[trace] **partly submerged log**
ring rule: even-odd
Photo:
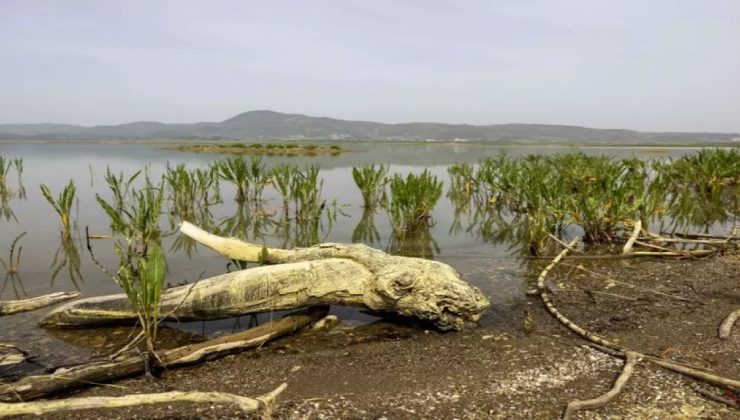
[[[186,285],[169,289],[163,293],[161,312],[181,321],[216,319],[277,310],[285,310],[318,305],[337,305],[363,307],[375,312],[390,313],[431,321],[441,330],[459,330],[469,323],[476,322],[489,305],[489,301],[478,288],[461,279],[453,268],[443,263],[424,259],[394,256],[361,244],[325,244],[291,250],[273,249],[249,244],[233,238],[222,238],[203,231],[184,221],[180,231],[232,259],[264,262],[275,265],[258,267],[230,273],[200,281],[193,285]],[[92,326],[116,323],[133,323],[138,319],[124,294],[117,294],[74,301],[54,310],[42,320],[42,325],[49,327]]]
[[[77,297],[81,293],[77,292],[58,292],[27,299],[7,301],[0,301],[0,316],[13,314],[22,312],[26,312],[35,310]]]
[[[60,368],[49,374],[24,377],[20,380],[0,385],[0,401],[9,402],[25,401],[47,397],[72,390],[108,382],[140,374],[145,371],[145,364],[141,356],[122,355],[111,359],[102,360],[64,368]],[[158,351],[153,363],[161,364],[168,369],[200,362],[236,352],[258,347],[277,338],[297,331],[323,318],[327,313],[326,306],[288,315],[277,321],[272,321],[248,330],[198,343],[167,350]]]

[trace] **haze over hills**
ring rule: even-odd
[[[244,112],[221,122],[210,122],[171,124],[155,122],[135,122],[117,125],[94,126],[90,127],[62,124],[0,124],[0,139],[72,140],[121,139],[223,139],[263,140],[385,140],[408,141],[472,141],[512,143],[626,144],[690,144],[740,142],[740,133],[643,132],[621,129],[598,129],[576,126],[533,124],[509,124],[479,125],[432,123],[410,123],[390,124],[362,121],[353,121],[293,114],[286,114],[265,110]]]

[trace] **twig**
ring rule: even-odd
[[[213,403],[222,403],[233,404],[240,408],[245,414],[253,413],[270,405],[281,392],[286,388],[287,384],[283,383],[276,389],[264,395],[254,398],[250,398],[228,393],[214,392],[180,392],[176,391],[151,394],[137,394],[118,397],[89,397],[17,403],[0,403],[0,417],[27,414],[39,415],[53,412],[100,408],[114,408],[180,402]]]
[[[642,287],[626,282],[614,279],[608,276],[585,268],[586,267],[571,265],[573,264],[563,264],[566,266],[570,266],[589,273],[599,277],[601,277],[618,284],[622,284],[629,287],[642,291],[652,293],[663,296],[683,301],[692,302],[697,303],[704,304],[704,302],[697,300],[686,298],[679,296],[669,294],[652,289]]]
[[[633,231],[630,237],[624,246],[622,252],[623,255],[629,254],[639,235],[641,231],[642,225],[641,220],[636,220],[638,221],[634,222]]]
[[[558,238],[554,235],[550,233],[548,235],[550,239],[551,239],[559,244],[564,247],[568,249],[572,252],[576,253],[580,252],[574,248],[570,246],[566,243]]]
[[[715,394],[707,390],[703,389],[696,385],[694,388],[695,391],[703,396],[715,401],[736,409],[740,409],[740,404],[733,400]]]
[[[731,331],[735,323],[740,317],[740,309],[737,309],[729,314],[723,321],[720,325],[718,332],[719,338],[723,339],[727,339],[730,337]]]
[[[588,400],[578,400],[570,402],[567,407],[563,416],[564,420],[570,419],[575,412],[582,410],[588,410],[601,407],[612,401],[622,390],[631,376],[637,363],[641,360],[638,354],[631,352],[626,352],[626,360],[622,372],[615,382],[612,388],[606,393],[596,398]]]

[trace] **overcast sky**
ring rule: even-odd
[[[154,1],[0,0],[0,123],[55,122],[91,125],[146,120],[169,122],[220,121],[240,112],[257,109],[384,122],[430,121],[481,124],[515,122],[568,124],[645,130],[740,131],[740,0],[500,1],[378,1]]]

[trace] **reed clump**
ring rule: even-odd
[[[48,187],[43,184],[39,185],[43,195],[59,216],[62,226],[62,235],[66,238],[71,237],[71,210],[75,199],[76,189],[74,181],[70,179],[69,182],[55,199]]]
[[[161,295],[165,285],[166,259],[161,243],[162,234],[159,223],[163,205],[164,179],[155,185],[147,175],[142,188],[127,187],[124,201],[120,203],[110,203],[97,194],[97,200],[110,220],[112,231],[122,234],[122,239],[118,239],[114,245],[115,251],[119,258],[119,267],[113,279],[124,291],[137,313],[150,358],[156,357],[154,346],[158,331],[158,326],[161,318],[160,309]]]
[[[441,196],[443,183],[426,169],[419,174],[410,173],[406,177],[396,174],[390,179],[390,197],[388,207],[388,212],[395,232],[409,234],[429,228],[431,224],[431,213]]]
[[[385,187],[389,181],[387,177],[389,166],[385,164],[371,164],[358,167],[353,167],[352,172],[353,178],[355,183],[360,190],[363,198],[365,209],[374,209],[381,205],[384,205],[387,199]]]

